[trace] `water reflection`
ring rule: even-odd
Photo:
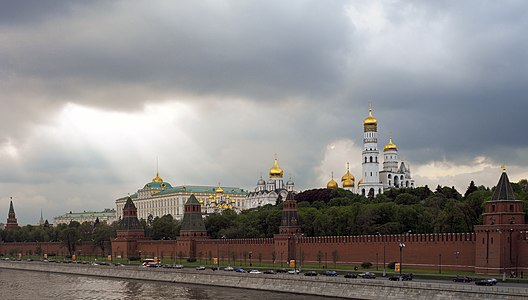
[[[243,298],[272,300],[277,299],[325,299],[322,297],[308,296],[239,289],[169,283],[149,281],[129,280],[59,274],[41,272],[0,269],[0,289],[2,293],[1,299],[117,299],[136,300],[143,299],[184,299],[188,300],[201,299],[239,299]]]

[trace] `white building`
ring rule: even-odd
[[[184,205],[192,193],[202,205],[202,212],[207,214],[219,211],[225,209],[233,209],[238,211],[246,209],[246,198],[247,192],[242,189],[233,187],[207,186],[195,186],[185,185],[173,187],[170,183],[166,182],[156,174],[156,177],[149,183],[130,196],[137,208],[137,214],[138,218],[147,220],[169,214],[176,219],[183,219]],[[122,218],[122,211],[128,197],[124,197],[116,200],[117,219]]]
[[[363,121],[364,132],[362,158],[362,178],[358,183],[356,193],[374,197],[386,190],[393,188],[415,188],[414,181],[411,176],[411,172],[409,166],[404,162],[399,160],[397,147],[392,141],[392,137],[389,138],[389,143],[383,147],[383,168],[380,172],[377,130],[377,120],[373,117],[371,108],[369,108],[369,116]],[[355,184],[355,178],[349,171],[349,167],[347,162],[347,170],[341,179],[343,188],[354,192]],[[327,183],[327,188],[338,188],[337,182],[332,179]]]
[[[70,211],[70,212],[60,216],[54,217],[54,225],[65,224],[69,224],[72,220],[80,223],[88,222],[93,223],[99,218],[99,222],[103,222],[109,224],[110,224],[117,220],[116,217],[116,211],[112,209],[106,209],[100,212],[91,211],[75,212]]]
[[[289,191],[294,192],[294,183],[290,177],[284,186],[283,177],[283,170],[279,167],[277,159],[275,159],[273,167],[269,171],[269,179],[267,183],[262,177],[258,180],[257,185],[253,192],[248,193],[246,199],[247,209],[255,208],[269,204],[275,205],[278,200],[285,200]]]

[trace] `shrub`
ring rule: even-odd
[[[188,258],[187,261],[190,262],[195,262],[198,260],[195,258]]]
[[[372,263],[370,262],[363,262],[361,265],[362,268],[366,269],[371,267],[372,265]]]

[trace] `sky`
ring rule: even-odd
[[[155,177],[157,160],[160,177],[174,185],[213,185],[234,186],[252,190],[261,174],[265,180],[276,156],[287,180],[291,176],[298,190],[324,187],[332,175],[338,179],[345,173],[347,161],[358,182],[361,169],[362,124],[371,103],[378,122],[379,148],[388,142],[390,134],[409,167],[418,186],[455,186],[462,194],[472,179],[478,185],[495,186],[505,163],[511,182],[528,177],[528,147],[526,114],[528,107],[528,40],[525,36],[528,25],[528,3],[524,1],[296,1],[220,1],[62,1],[0,1],[0,201],[0,223],[5,221],[12,196],[19,223],[37,224],[41,209],[46,220],[70,211],[89,211],[115,207],[115,199],[137,191]]]

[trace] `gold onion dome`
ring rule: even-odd
[[[275,158],[274,164],[272,168],[270,168],[269,174],[270,178],[284,177],[283,176],[283,170],[279,167],[277,159]]]
[[[228,209],[232,209],[232,206],[230,205],[227,206]]]
[[[338,184],[337,183],[333,178],[333,174],[332,172],[332,177],[330,181],[327,184],[327,188],[329,189],[333,189],[338,188]]]
[[[236,203],[236,200],[235,199],[231,199],[231,203]]]
[[[204,204],[204,201],[202,199],[198,202],[201,204]]]
[[[392,142],[392,137],[390,137],[389,142],[388,144],[384,146],[384,151],[395,150],[397,150],[397,146]]]
[[[371,125],[377,125],[377,120],[373,117],[372,112],[372,108],[369,108],[369,115],[364,121],[364,126]]]
[[[343,184],[343,187],[353,187],[354,185],[355,177],[350,173],[349,168],[349,163],[347,163],[347,169],[346,173],[342,176],[341,180]]]
[[[216,194],[223,194],[224,192],[224,191],[220,186],[216,189],[215,193],[216,191]]]

